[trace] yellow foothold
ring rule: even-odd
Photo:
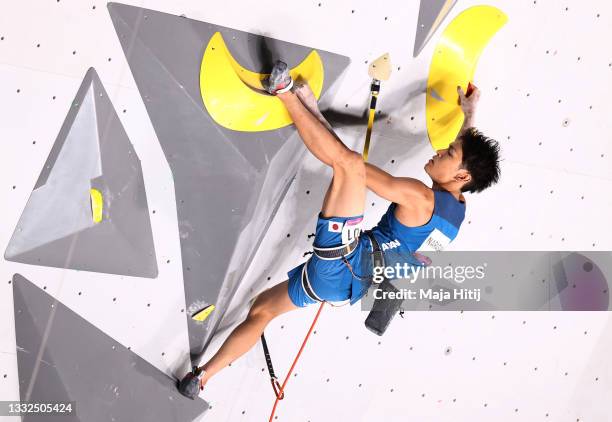
[[[253,132],[272,130],[287,126],[293,123],[286,109],[278,99],[264,92],[261,81],[268,75],[254,72],[244,68],[234,59],[226,45],[221,33],[217,32],[211,38],[205,50],[201,64],[200,81],[201,94],[206,109],[215,122],[226,128],[238,131]],[[324,80],[324,72],[322,60],[314,49],[298,66],[289,71],[293,79],[307,82],[318,100],[321,94]]]
[[[215,308],[215,306],[214,305],[210,305],[193,314],[192,317],[193,320],[201,322],[205,320],[211,313]]]
[[[427,86],[426,105],[426,118],[428,134],[432,147],[436,150],[445,149],[455,140],[464,122],[464,117],[459,102],[457,87],[461,86],[466,92],[468,83],[472,81],[479,57],[490,40],[507,21],[508,17],[499,9],[489,6],[476,6],[467,9],[461,13],[445,28],[435,49],[431,64]]]
[[[101,193],[98,189],[90,188],[90,199],[92,214],[92,218],[94,223],[98,223],[102,221],[103,211],[103,198]]]

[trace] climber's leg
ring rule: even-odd
[[[298,308],[290,299],[288,293],[288,281],[286,280],[266,290],[259,295],[251,307],[246,319],[234,329],[214,356],[200,368],[206,370],[200,384],[203,386],[209,378],[251,349],[260,338],[263,331],[269,322],[277,316],[284,313]]]
[[[329,131],[316,115],[311,112],[294,92],[290,91],[276,95],[284,103],[306,147],[320,160],[334,169],[333,177],[323,202],[321,211],[323,217],[348,217],[363,214],[366,193],[365,166],[362,156],[346,147],[334,134]]]
[[[335,160],[341,157],[343,153],[350,152],[350,150],[326,128],[324,124],[304,105],[296,93],[290,91],[285,93],[276,95],[286,107],[305,145],[313,155],[325,164],[333,166]]]
[[[268,79],[263,82],[267,91],[277,96],[283,103],[287,109],[305,145],[316,158],[333,168],[333,177],[323,202],[321,213],[321,217],[349,217],[363,214],[366,193],[365,164],[360,154],[353,151],[346,147],[339,138],[328,129],[328,124],[317,115],[318,108],[313,108],[311,94],[305,90],[298,96],[292,89],[301,91],[291,78],[288,67],[285,63],[277,60]]]

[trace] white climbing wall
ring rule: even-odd
[[[612,316],[605,312],[413,312],[395,320],[382,338],[364,329],[365,314],[357,306],[334,309],[325,307],[276,413],[279,421],[507,421],[612,422]],[[0,297],[0,400],[19,400],[11,276],[18,271],[107,334],[170,376],[181,377],[187,369],[188,342],[174,191],[171,174],[126,61],[104,2],[80,0],[11,0],[0,5],[0,245],[4,251],[87,68],[95,67],[141,160],[158,259],[159,278],[145,279],[33,266],[1,260]],[[508,14],[508,21],[483,52],[474,80],[483,92],[476,125],[487,135],[500,141],[503,151],[501,183],[478,195],[467,195],[467,217],[451,250],[612,250],[612,104],[612,50],[612,4],[605,1],[505,0],[480,2],[459,0],[441,27],[466,8],[478,4],[494,5]],[[425,133],[424,92],[433,48],[440,35],[439,29],[417,58],[412,57],[419,2],[317,1],[292,2],[229,0],[221,3],[190,0],[124,2],[348,55],[352,60],[333,103],[335,109],[360,115],[369,101],[368,62],[388,51],[394,64],[391,80],[383,84],[378,108],[390,117],[375,124],[370,160],[396,175],[414,176],[428,183],[423,166],[433,153]],[[283,202],[207,356],[212,355],[233,326],[244,318],[250,298],[285,278],[286,271],[302,261],[311,244],[316,216],[332,173],[309,155]],[[274,400],[260,344],[210,381],[202,396],[212,404],[205,421],[267,421]],[[316,312],[317,306],[287,314],[272,322],[265,332],[278,376],[283,379]],[[371,194],[366,201],[366,225],[374,225],[389,203]],[[365,125],[339,128],[338,135],[357,150],[362,147]]]

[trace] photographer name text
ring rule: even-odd
[[[379,289],[374,289],[374,299],[389,299],[418,300],[425,300],[442,302],[460,300],[471,300],[479,302],[481,297],[481,292],[479,288],[473,289],[460,288],[448,289],[439,289],[427,288],[413,289],[403,288],[396,292],[386,291]]]

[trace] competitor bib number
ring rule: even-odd
[[[417,252],[440,251],[447,247],[452,240],[439,230],[438,229],[434,229],[417,250]]]
[[[347,220],[342,229],[342,244],[346,244],[350,243],[356,239],[360,234],[362,230],[362,226],[363,218],[356,218],[358,219]]]

